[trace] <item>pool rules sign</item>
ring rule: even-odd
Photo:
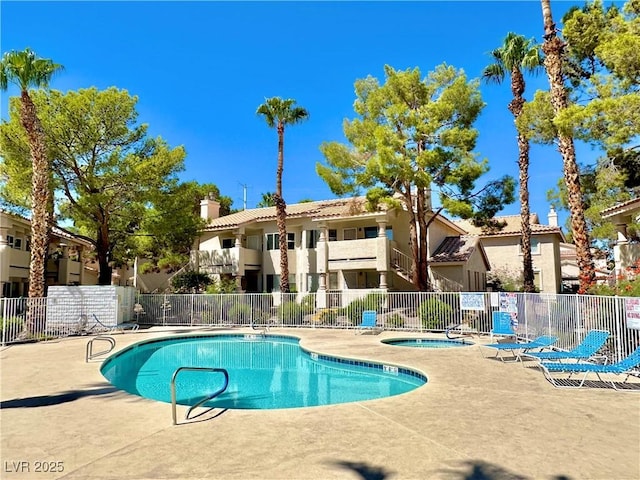
[[[632,329],[636,329],[640,330],[640,298],[625,298],[625,309],[627,325],[627,328]]]

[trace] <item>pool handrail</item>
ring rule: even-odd
[[[110,353],[116,347],[116,342],[114,338],[109,336],[103,335],[99,335],[89,340],[86,347],[85,362],[86,363],[93,359],[106,354]],[[107,341],[110,345],[107,350],[103,350],[93,354],[93,343],[98,340],[103,341]]]
[[[229,382],[229,375],[227,370],[222,368],[206,367],[180,367],[173,373],[170,384],[171,392],[172,413],[173,425],[177,425],[176,403],[176,379],[178,374],[182,371],[197,371],[216,372],[223,373],[225,380],[223,387],[213,393],[206,396],[188,409],[185,416],[185,420],[189,420],[189,415],[194,409],[199,407],[206,402],[214,398],[225,391],[227,389]]]

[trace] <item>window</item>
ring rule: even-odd
[[[31,249],[31,239],[30,237],[26,237],[26,244],[25,249],[26,251],[30,251]]]
[[[335,229],[329,229],[328,232],[328,236],[329,236],[328,240],[331,241],[337,241],[337,230]]]
[[[6,239],[9,247],[13,248],[14,244],[14,237],[11,235],[7,235]]]
[[[332,290],[334,290],[339,289],[338,276],[338,272],[329,272],[328,277],[329,282],[328,288]]]
[[[279,250],[279,233],[271,233],[267,235],[267,250]],[[295,233],[287,232],[287,249],[295,249]]]
[[[534,284],[538,291],[542,291],[542,272],[539,270],[535,270],[534,268]]]
[[[267,250],[278,250],[279,248],[279,234],[275,233],[270,233],[268,234],[267,235]],[[270,291],[269,288],[268,291]]]
[[[540,243],[538,239],[532,238],[531,239],[531,254],[534,255],[540,255]],[[520,242],[519,249],[519,253],[522,254],[522,245]]]
[[[319,281],[320,275],[316,273],[311,273],[307,275],[307,279],[308,291],[311,292],[315,292],[318,290],[319,286]]]
[[[235,239],[231,238],[223,238],[222,241],[222,248],[224,249],[233,248],[235,245]]]
[[[15,238],[14,243],[13,249],[14,248],[20,250],[22,249],[22,239],[20,238]]]
[[[317,247],[317,243],[319,240],[320,235],[320,231],[318,230],[307,230],[307,247],[308,249],[312,249]]]
[[[267,274],[266,279],[266,291],[269,292],[275,292],[280,290],[280,275],[274,274]]]
[[[347,228],[343,230],[343,240],[355,240],[357,237],[357,232],[356,228]]]
[[[390,227],[386,227],[386,236],[388,240],[392,241],[393,239],[393,231],[392,227],[388,226]]]
[[[365,239],[369,239],[376,238],[378,234],[378,228],[376,227],[365,227],[364,230],[364,237]]]
[[[364,237],[365,239],[369,239],[376,238],[378,235],[378,227],[374,226],[369,226],[371,227],[365,227],[364,230]],[[393,240],[393,232],[392,227],[388,226],[390,227],[386,227],[386,236],[388,240]]]

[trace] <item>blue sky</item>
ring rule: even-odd
[[[286,129],[283,193],[288,204],[307,198],[317,200],[335,197],[315,172],[315,163],[324,160],[318,148],[323,141],[343,141],[342,121],[353,118],[354,80],[371,75],[382,80],[385,63],[397,69],[420,68],[423,76],[443,62],[464,70],[469,78],[477,78],[490,61],[489,52],[500,45],[507,32],[512,31],[543,41],[540,1],[354,2],[20,2],[3,0],[0,6],[2,52],[32,48],[40,57],[51,58],[66,69],[52,80],[51,87],[62,91],[115,86],[138,96],[139,121],[148,124],[151,136],[161,135],[171,146],[184,145],[188,154],[182,179],[216,183],[222,194],[232,197],[235,208],[242,208],[245,185],[249,209],[256,205],[262,193],[275,190],[277,136],[254,111],[269,96],[293,98],[310,112],[309,121]],[[480,133],[477,150],[492,165],[487,179],[511,173],[517,180],[517,148],[512,116],[506,108],[511,96],[508,82],[501,85],[481,85],[485,107],[476,125]],[[562,175],[562,159],[554,147],[531,147],[530,192],[532,208],[546,224],[546,193]],[[526,98],[531,98],[535,89],[548,87],[545,73],[528,79]],[[583,2],[551,1],[556,23],[569,7]],[[598,155],[583,145],[578,149],[580,163],[591,163]],[[14,88],[1,97],[1,118],[8,118],[7,97],[18,93]],[[507,206],[501,214],[519,214],[519,202]]]

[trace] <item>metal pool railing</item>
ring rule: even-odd
[[[140,325],[157,326],[231,327],[250,326],[257,328],[273,326],[296,328],[302,327],[352,329],[359,325],[365,310],[376,310],[377,326],[389,330],[418,332],[443,331],[451,325],[462,324],[481,333],[490,333],[493,312],[506,311],[512,315],[517,333],[522,339],[531,339],[543,334],[558,336],[557,348],[568,349],[575,347],[590,329],[604,329],[612,333],[604,349],[610,361],[620,360],[633,351],[640,343],[640,299],[625,297],[491,292],[387,292],[380,290],[334,290],[325,292],[284,294],[276,293],[221,294],[147,294],[138,296],[137,320]],[[2,344],[99,332],[91,322],[90,314],[84,325],[71,305],[48,304],[46,299],[0,298],[0,313],[2,317]]]
[[[139,295],[137,302],[143,306],[145,314],[139,317],[139,323],[150,325],[177,325],[223,327],[248,326],[263,326],[329,328],[355,328],[361,321],[363,310],[377,311],[377,325],[387,330],[428,332],[445,331],[448,326],[462,324],[487,335],[491,331],[493,311],[507,311],[512,314],[518,335],[525,340],[542,335],[558,336],[557,348],[568,349],[575,347],[590,329],[604,329],[611,332],[611,337],[604,350],[611,361],[622,359],[640,344],[640,324],[635,323],[634,312],[633,299],[619,297],[489,292],[386,292],[378,290],[349,290],[299,294],[264,293],[260,294],[178,295]]]

